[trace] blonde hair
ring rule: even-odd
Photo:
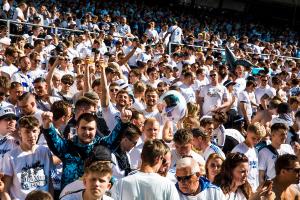
[[[247,132],[251,132],[258,136],[262,138],[266,136],[266,130],[264,126],[260,123],[259,122],[255,122],[255,123],[249,125],[247,131]]]
[[[199,108],[198,104],[192,103],[191,102],[187,103],[188,118],[189,117],[196,117],[194,118],[198,117],[199,109]]]

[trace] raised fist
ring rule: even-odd
[[[52,123],[53,117],[53,113],[51,112],[45,112],[40,116],[42,116],[43,126],[43,128],[47,129],[49,128],[51,123]]]

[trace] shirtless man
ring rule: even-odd
[[[270,125],[271,119],[272,121],[272,116],[277,114],[277,108],[280,103],[281,103],[280,101],[276,99],[272,99],[269,103],[267,110],[262,110],[257,113],[253,118],[251,122],[253,123],[258,122],[259,122],[266,127],[269,127]]]
[[[276,176],[273,180],[272,189],[276,197],[275,196],[274,200],[289,199],[296,200],[300,200],[299,182],[300,176],[300,163],[296,155],[286,154],[279,157],[278,158],[275,164]]]

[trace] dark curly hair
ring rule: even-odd
[[[221,188],[224,194],[226,194],[230,193],[232,181],[233,181],[233,171],[239,164],[247,162],[248,164],[248,158],[243,154],[238,152],[236,153],[231,153],[227,154],[226,158],[227,159],[223,162],[220,173],[215,177],[214,185],[215,184]],[[246,181],[243,185],[239,186],[239,188],[247,199],[249,199],[252,194],[252,189],[248,181]]]

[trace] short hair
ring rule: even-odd
[[[290,105],[294,103],[300,103],[300,99],[299,101],[298,97],[294,96],[291,96],[289,99],[289,103]]]
[[[96,116],[94,114],[90,113],[84,113],[82,114],[81,114],[76,122],[76,125],[79,126],[81,120],[83,120],[89,123],[90,122],[95,121],[96,123],[97,119]]]
[[[280,114],[286,114],[290,112],[290,107],[288,103],[283,102],[279,104],[277,108],[277,113]]]
[[[68,102],[62,100],[54,102],[51,106],[51,111],[53,114],[53,120],[55,120],[55,121],[59,119],[68,114],[68,108],[71,108],[71,106]]]
[[[34,95],[29,92],[26,92],[24,93],[20,96],[18,97],[18,101],[26,101],[30,99],[32,97],[35,99]]]
[[[18,87],[22,87],[22,84],[18,82],[11,82],[9,90],[10,89],[14,89]]]
[[[204,128],[194,128],[191,130],[193,137],[197,137],[195,138],[200,137],[205,137],[206,138],[210,136],[205,133],[205,130],[202,129]]]
[[[300,111],[297,111],[295,114],[295,118],[300,118]]]
[[[188,72],[190,71],[186,72],[183,74],[184,78],[191,77],[193,76],[193,72]]]
[[[155,123],[155,122],[159,124],[159,123],[156,118],[152,117],[151,118],[147,118],[144,123],[144,126],[146,126],[146,124],[151,123]]]
[[[96,162],[98,161],[94,162],[90,165],[86,167],[85,166],[84,172],[84,176],[88,175],[90,173],[95,173],[99,175],[101,177],[105,177],[103,176],[109,175],[111,178],[112,174],[112,168],[108,165],[109,164],[102,161]]]
[[[115,86],[119,87],[119,84],[115,82],[113,82],[109,85],[109,89],[111,87],[117,87]]]
[[[179,159],[176,163],[176,170],[179,169],[187,167],[190,167],[191,169],[191,174],[199,173],[200,171],[200,167],[196,160],[190,157],[187,157]]]
[[[74,79],[72,75],[68,74],[66,74],[62,76],[61,81],[63,83],[69,83],[73,84],[74,83]]]
[[[33,84],[37,83],[41,83],[45,82],[46,84],[46,82],[45,78],[41,77],[36,78],[33,82]]]
[[[209,117],[207,117],[200,120],[200,126],[204,128],[205,127],[208,125],[213,124],[213,119]]]
[[[246,87],[254,86],[255,88],[257,86],[256,82],[252,80],[248,80],[246,83]]]
[[[32,192],[28,193],[25,199],[26,200],[38,200],[36,199],[41,200],[53,200],[53,198],[50,193],[45,191],[39,190],[33,190],[35,191],[30,191]]]
[[[273,98],[273,99],[269,101],[268,109],[277,109],[279,104],[281,103],[281,101],[275,98]]]
[[[18,53],[18,50],[16,48],[12,47],[8,47],[8,49],[7,47],[4,53],[5,56],[13,56],[13,54]]]
[[[190,143],[193,139],[193,135],[191,131],[186,129],[180,129],[176,131],[173,138],[173,141],[178,144],[185,144]]]
[[[131,120],[135,119],[136,121],[138,119],[140,115],[144,115],[142,113],[136,110],[133,110],[132,113]]]
[[[157,94],[158,96],[157,90],[156,89],[152,87],[148,87],[145,92],[145,97],[148,93],[152,93],[153,92]]]
[[[92,106],[96,107],[96,103],[93,101],[88,99],[88,98],[83,97],[81,98],[80,98],[76,101],[75,106],[75,111],[79,109],[79,108],[88,107],[92,107]]]
[[[138,127],[131,123],[129,123],[125,129],[125,130],[122,131],[123,137],[130,138],[128,139],[132,140],[136,137],[140,137],[142,134],[142,133]]]
[[[39,123],[38,119],[35,117],[31,115],[27,116],[25,116],[20,118],[18,121],[18,128],[21,128],[32,129],[40,126]]]
[[[148,68],[146,72],[147,74],[148,75],[153,72],[157,71],[158,70],[154,67],[149,67],[151,68]]]
[[[213,117],[212,115],[213,120],[222,124],[226,123],[228,119],[228,117],[226,113],[222,111],[217,111],[219,112],[214,112]]]
[[[288,130],[288,127],[283,123],[276,123],[272,125],[271,128],[271,133],[273,133],[281,129],[282,130]]]
[[[289,166],[294,162],[299,162],[297,156],[295,155],[289,154],[285,154],[280,156],[279,156],[276,161],[275,163],[275,167],[276,175],[279,175],[282,169],[286,169],[287,167],[291,167]]]
[[[128,98],[129,96],[128,90],[127,92],[125,89],[122,89],[118,91],[116,95],[117,96],[121,94],[127,94]]]
[[[162,141],[158,139],[153,139],[155,140],[149,140],[145,142],[142,150],[141,155],[142,163],[145,163],[150,165],[153,166],[156,164],[155,161],[158,157],[163,156],[167,153],[165,146]]]
[[[129,74],[132,73],[137,77],[140,79],[141,77],[141,73],[138,69],[134,69],[130,71]]]
[[[258,122],[253,123],[255,124],[250,124],[247,129],[247,132],[251,132],[260,137],[261,137],[261,138],[266,136],[266,130],[264,126]]]
[[[42,39],[38,39],[34,41],[34,47],[36,47],[36,46],[41,44],[41,43],[45,41]]]
[[[92,83],[92,88],[97,87],[95,86],[100,86],[101,84],[101,79],[97,78],[99,79],[95,79]]]
[[[141,93],[144,92],[146,89],[146,87],[144,83],[140,82],[136,82],[133,86],[134,93],[135,92]]]

